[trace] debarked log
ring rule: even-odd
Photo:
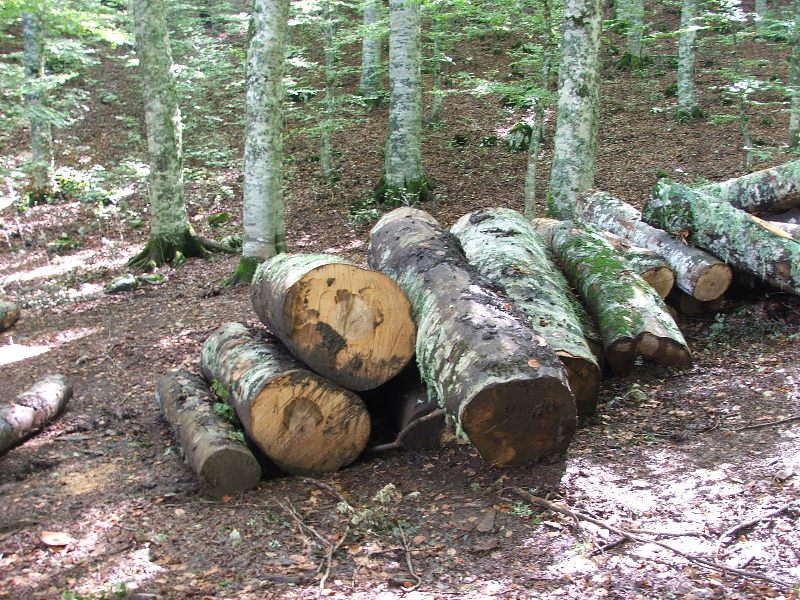
[[[800,159],[755,172],[736,178],[703,186],[699,190],[730,204],[734,207],[749,213],[777,213],[796,206],[800,206]]]
[[[576,408],[563,365],[544,339],[533,332],[521,316],[509,309],[507,302],[489,289],[489,283],[468,264],[455,237],[443,228],[426,212],[411,208],[400,208],[384,216],[370,232],[369,260],[372,267],[381,269],[397,282],[411,301],[418,330],[416,349],[417,360],[423,380],[456,425],[456,433],[467,438],[487,461],[498,466],[521,465],[535,460],[559,458],[567,449],[576,428]]]
[[[61,412],[68,401],[72,396],[72,387],[66,378],[61,375],[52,375],[39,380],[17,397],[15,402],[0,406],[0,455],[4,452],[25,438],[37,432],[56,417]]]
[[[216,330],[203,345],[201,367],[204,379],[224,390],[244,429],[256,445],[281,469],[293,475],[335,471],[355,460],[367,444],[370,431],[370,419],[363,402],[357,395],[310,371],[294,357],[272,336],[237,323],[228,323]]]
[[[322,254],[280,254],[261,264],[254,275],[251,289],[253,306],[260,319],[293,353],[317,373],[349,389],[360,391],[377,387],[400,372],[413,356],[415,340],[415,330],[409,302],[400,288],[383,273],[359,267],[339,257]]]
[[[186,460],[197,476],[206,494],[217,498],[255,488],[261,477],[261,466],[247,446],[243,437],[221,411],[215,410],[215,400],[206,382],[200,377],[183,370],[162,375],[158,382],[155,394],[155,400],[165,419],[170,425],[184,453]]]
[[[594,413],[601,376],[601,369],[585,338],[587,328],[592,337],[597,337],[594,326],[589,316],[573,295],[564,276],[551,259],[544,241],[522,214],[514,210],[497,208],[481,210],[465,215],[454,224],[451,231],[459,240],[468,261],[507,298],[510,303],[524,315],[532,329],[548,342],[565,366],[570,387],[574,395],[578,414],[584,415]]]

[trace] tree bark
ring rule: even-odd
[[[568,278],[578,291],[598,325],[603,338],[605,357],[612,369],[619,372],[631,370],[638,355],[665,365],[687,365],[692,359],[686,342],[662,300],[648,284],[643,281],[617,253],[604,236],[598,232],[580,228],[568,221],[537,220],[536,227],[550,244]]]
[[[442,228],[427,212],[403,207],[384,216],[370,232],[369,265],[383,270],[399,284],[410,298],[418,328],[416,351],[420,372],[431,394],[456,424],[457,434],[468,439],[487,462],[499,466],[511,466],[563,455],[574,433],[576,422],[575,403],[567,383],[563,365],[544,339],[534,333],[519,315],[510,311],[506,301],[491,291],[487,281],[468,265],[454,236]]]
[[[240,323],[228,323],[216,330],[203,345],[201,367],[204,378],[211,383],[215,382],[230,395],[226,398],[253,442],[281,469],[293,475],[336,471],[356,459],[366,445],[370,430],[369,416],[363,403],[358,396],[309,371],[273,338],[249,329]]]
[[[710,252],[735,268],[756,276],[780,289],[800,294],[800,244],[784,232],[770,225],[765,221],[736,208],[729,203],[683,185],[661,179],[643,212],[643,219],[672,233],[681,233],[687,236],[689,242]]]
[[[17,397],[15,402],[0,407],[0,454],[41,429],[58,415],[72,396],[72,387],[66,378],[61,375],[52,375],[39,380]]]
[[[381,25],[383,6],[381,0],[364,0],[363,5],[363,35],[361,73],[359,88],[359,93],[367,99],[376,99],[382,97],[383,91],[381,64],[381,53],[382,37]]]
[[[755,214],[766,213],[777,213],[800,205],[800,160],[796,160],[774,167],[758,171],[736,178],[703,186],[699,190],[746,212]]]
[[[696,13],[696,0],[682,0],[680,31],[678,45],[677,91],[678,95],[678,120],[687,121],[703,117],[698,103],[694,79],[697,23],[695,23]]]
[[[0,301],[0,333],[9,329],[18,321],[21,313],[20,308],[16,303],[4,301]]]
[[[506,209],[484,209],[463,216],[450,230],[460,242],[467,259],[493,286],[501,289],[504,295],[525,317],[531,329],[547,341],[564,364],[570,388],[574,394],[578,415],[594,413],[601,376],[600,367],[585,338],[590,318],[571,293],[569,285],[548,254],[544,241],[520,213]]]
[[[793,4],[794,14],[794,19],[792,35],[792,48],[790,62],[790,68],[788,86],[791,98],[789,124],[789,148],[800,148],[800,0],[794,0]]]
[[[349,389],[360,391],[379,386],[399,373],[413,357],[415,341],[415,329],[409,302],[402,290],[388,277],[382,273],[358,267],[341,258],[323,254],[281,254],[262,264],[254,276],[252,287],[252,304],[258,316],[290,350],[316,372]]]
[[[26,90],[25,97],[29,115],[31,148],[31,170],[30,193],[32,200],[37,203],[45,201],[53,192],[55,188],[51,125],[49,121],[42,116],[41,107],[45,104],[43,80],[45,74],[44,46],[45,36],[43,18],[33,13],[23,13],[24,67],[26,82]]]
[[[621,10],[618,18],[625,22],[627,26],[626,45],[626,50],[620,62],[620,68],[629,68],[633,70],[640,69],[646,60],[647,54],[643,39],[645,29],[644,16],[645,13],[643,0],[620,0],[618,4]]]
[[[320,166],[325,180],[329,185],[336,181],[336,173],[333,163],[331,144],[331,134],[334,128],[335,108],[336,54],[335,25],[333,12],[330,5],[331,0],[320,0],[324,47],[324,79],[325,85],[324,110],[322,118],[320,137]]]
[[[652,287],[661,298],[666,298],[675,285],[675,273],[666,261],[654,251],[649,249],[631,245],[631,241],[607,231],[603,231],[603,234],[612,246],[641,278]]]
[[[158,382],[155,395],[156,404],[171,427],[184,452],[187,461],[197,476],[207,494],[214,497],[219,497],[253,489],[261,479],[261,466],[247,446],[243,437],[240,441],[236,436],[237,431],[231,422],[214,409],[215,401],[205,381],[199,377],[185,371],[178,371],[162,376]]]
[[[593,223],[601,228],[627,239],[637,246],[653,250],[666,261],[675,273],[677,286],[685,292],[702,301],[709,301],[722,296],[730,284],[732,276],[730,268],[718,259],[701,250],[686,245],[667,233],[648,224],[641,220],[641,213],[632,206],[605,192],[593,192],[578,196],[575,208],[576,218]]]

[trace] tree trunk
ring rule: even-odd
[[[358,267],[339,257],[322,254],[281,254],[262,264],[254,276],[252,287],[252,303],[257,315],[290,350],[316,372],[349,389],[360,391],[379,386],[399,373],[414,355],[415,329],[409,302],[402,290],[383,273]]]
[[[777,213],[800,205],[800,159],[732,179],[704,186],[697,190],[730,204],[734,207],[749,213]]]
[[[800,244],[787,234],[756,217],[736,208],[727,202],[677,183],[661,180],[646,205],[642,215],[645,220],[672,233],[682,233],[688,236],[688,241],[712,253],[733,267],[756,276],[776,287],[791,292],[800,293]]]
[[[358,396],[309,371],[273,338],[250,329],[240,323],[228,323],[216,330],[203,345],[201,367],[204,378],[211,383],[215,382],[229,394],[227,398],[252,441],[281,469],[291,474],[303,474],[335,471],[356,459],[366,445],[370,430],[370,420],[364,404]]]
[[[162,376],[158,382],[155,395],[156,404],[171,427],[184,452],[186,459],[198,477],[206,493],[211,496],[220,497],[252,489],[257,485],[261,477],[261,466],[242,439],[237,439],[234,425],[215,409],[215,402],[205,381],[198,377],[185,371],[178,371]]]
[[[465,215],[451,228],[451,232],[458,238],[468,261],[495,287],[499,287],[510,303],[524,315],[530,327],[547,341],[564,364],[579,415],[591,414],[595,410],[601,375],[600,367],[585,338],[585,324],[590,322],[590,318],[571,293],[567,281],[548,255],[544,241],[520,213],[506,209],[485,209]]]
[[[694,79],[696,40],[696,33],[698,26],[695,22],[696,14],[696,0],[682,0],[680,31],[678,45],[677,91],[678,97],[678,121],[688,121],[702,118],[703,114],[698,103]]]
[[[363,0],[363,26],[364,32],[363,37],[361,71],[361,76],[358,90],[361,95],[368,99],[379,99],[383,94],[383,89],[381,69],[381,54],[382,39],[381,24],[383,8],[382,0]]]
[[[9,329],[18,321],[21,313],[20,308],[16,303],[4,301],[0,301],[0,333]]]
[[[382,269],[399,284],[410,298],[418,328],[416,354],[421,374],[431,394],[452,419],[459,435],[465,436],[489,463],[499,466],[521,465],[535,460],[560,456],[567,450],[576,426],[575,402],[568,386],[563,365],[544,339],[534,334],[520,316],[510,311],[506,301],[489,290],[489,283],[469,266],[459,248],[458,241],[428,214],[414,208],[400,208],[384,216],[370,232],[369,262],[371,266]]]
[[[66,378],[61,375],[52,375],[38,381],[17,397],[15,403],[0,406],[0,455],[25,438],[41,429],[58,415],[72,396],[72,387]]]
[[[687,365],[691,360],[689,349],[680,331],[669,314],[663,301],[648,284],[643,281],[617,253],[604,236],[597,232],[579,228],[569,221],[538,220],[535,225],[551,245],[568,278],[578,291],[598,324],[603,337],[605,356],[613,370],[623,372],[633,368],[637,355],[664,365]]]
[[[675,285],[675,273],[669,265],[662,257],[652,250],[631,245],[631,241],[607,231],[602,231],[603,234],[615,250],[623,256],[625,260],[638,275],[653,288],[661,298],[666,298]]]
[[[594,223],[601,228],[628,239],[637,246],[653,250],[666,261],[675,273],[677,286],[687,293],[702,301],[709,301],[721,296],[727,289],[730,284],[732,275],[729,267],[716,258],[701,250],[688,246],[665,232],[649,225],[641,220],[641,213],[630,205],[605,192],[593,192],[578,197],[575,209],[576,218]]]
[[[767,0],[754,0],[754,11],[757,16],[755,23],[756,34],[763,35],[766,31],[766,23],[765,19],[767,18]]]
[[[24,61],[24,69],[26,81],[26,91],[25,95],[30,122],[31,160],[30,196],[35,203],[44,202],[53,192],[55,187],[51,124],[42,114],[41,107],[45,104],[43,80],[44,76],[44,43],[45,39],[44,24],[41,17],[33,13],[23,13]]]
[[[560,66],[557,122],[554,143],[551,174],[548,191],[547,215],[556,218],[571,218],[576,195],[593,187],[598,127],[600,70],[599,54],[601,31],[602,13],[600,0],[566,0],[564,10],[564,26],[562,38],[562,56]]]
[[[427,123],[430,125],[440,123],[444,94],[442,83],[442,74],[444,59],[440,46],[440,39],[441,33],[439,32],[436,24],[433,24],[431,34],[433,38],[433,55],[432,59],[433,73],[432,91],[433,99],[431,108]]]
[[[626,46],[626,50],[619,64],[620,68],[627,68],[632,70],[636,70],[643,67],[647,58],[646,50],[643,39],[645,29],[644,18],[644,4],[643,0],[619,0],[620,13],[619,18],[627,24]]]
[[[320,137],[320,165],[325,181],[329,184],[335,183],[336,173],[333,164],[331,145],[331,134],[334,128],[335,108],[336,50],[335,43],[335,29],[334,16],[330,6],[330,0],[321,0],[321,15],[324,44],[324,80],[325,84],[324,111],[322,118]]]
[[[792,48],[790,62],[790,68],[788,84],[789,92],[791,97],[789,127],[789,148],[800,148],[800,0],[794,0],[793,4],[794,10],[794,19],[792,37]]]

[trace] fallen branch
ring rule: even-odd
[[[783,419],[750,425],[739,428],[734,431],[740,432],[741,431],[758,429],[781,424],[798,420],[800,420],[800,415],[795,415]]]
[[[334,488],[328,484],[316,479],[307,477],[302,477],[301,480],[329,493],[341,503],[347,506],[348,510],[353,510],[349,502]]]
[[[423,579],[418,575],[414,569],[412,561],[411,552],[406,536],[400,524],[398,522],[397,527],[402,540],[405,553],[406,562],[409,572],[416,580],[416,584],[410,588],[407,588],[406,591],[413,591],[420,587]]]
[[[684,558],[690,562],[724,574],[729,573],[745,578],[760,580],[788,590],[792,588],[792,583],[775,579],[759,573],[726,566],[711,560],[689,554],[660,541],[643,537],[632,532],[621,529],[605,522],[574,510],[564,505],[559,505],[533,495],[520,488],[514,487],[511,492],[533,504],[570,517],[576,520],[583,520],[612,532],[627,539],[644,544],[653,544],[668,550]]]
[[[720,535],[717,541],[716,555],[719,555],[726,538],[735,539],[737,533],[742,530],[746,529],[763,521],[784,513],[792,507],[796,500],[793,500],[785,504],[770,512],[740,523],[730,528]]]

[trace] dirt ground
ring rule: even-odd
[[[204,498],[153,402],[157,377],[178,366],[198,370],[200,346],[211,331],[226,321],[255,321],[246,288],[219,289],[217,284],[236,267],[235,256],[160,269],[167,282],[109,296],[101,290],[141,245],[147,234],[119,219],[98,219],[93,205],[64,202],[1,215],[0,292],[24,306],[21,322],[0,337],[0,384],[8,401],[40,377],[61,372],[72,381],[75,393],[63,417],[0,458],[0,598],[314,598],[614,598],[625,599],[798,598],[800,578],[800,297],[762,289],[732,293],[718,313],[679,320],[694,353],[694,364],[682,370],[643,365],[630,375],[605,379],[596,416],[583,421],[565,462],[502,470],[485,465],[469,446],[451,445],[429,453],[393,452],[364,457],[342,471],[313,480],[293,477],[265,480],[251,492],[217,501]],[[729,178],[742,173],[741,138],[736,124],[678,124],[661,108],[675,101],[662,93],[675,78],[663,59],[641,74],[616,71],[609,56],[605,77],[596,186],[641,206],[659,174],[689,182]],[[365,197],[380,175],[386,112],[380,108],[336,136],[341,182],[325,187],[313,161],[314,141],[295,135],[287,139],[288,227],[291,251],[329,251],[363,261],[369,224],[348,222],[348,202]],[[445,127],[426,132],[425,168],[438,183],[436,200],[424,207],[447,225],[468,211],[487,206],[521,207],[525,156],[478,143],[517,122],[523,112],[504,109],[494,96],[479,98],[464,94],[445,100]],[[201,235],[235,233],[241,222],[241,175],[231,168],[188,184],[189,212]],[[98,102],[92,118],[59,134],[60,161],[79,165],[82,152],[109,166],[122,157],[110,108]],[[786,113],[776,112],[768,119],[752,118],[754,135],[773,151],[756,165],[758,169],[793,158],[780,149],[788,127]],[[129,73],[109,59],[94,74],[103,85],[117,86],[125,115],[140,118]],[[529,504],[516,487],[638,536],[634,541],[612,530]],[[700,100],[708,114],[729,114],[733,110],[712,87],[720,82],[700,69]],[[66,232],[81,239],[81,248],[48,253],[47,244]],[[708,46],[700,55],[706,70],[725,59],[723,49]],[[223,209],[234,215],[230,223],[212,231],[206,217]],[[25,137],[4,140],[2,152],[11,161]],[[60,546],[43,544],[43,531],[69,534]],[[145,189],[137,188],[130,205],[146,211]],[[753,41],[746,49],[753,58],[768,55],[766,46]],[[725,566],[712,569],[686,555]],[[540,172],[549,172],[549,145]]]

